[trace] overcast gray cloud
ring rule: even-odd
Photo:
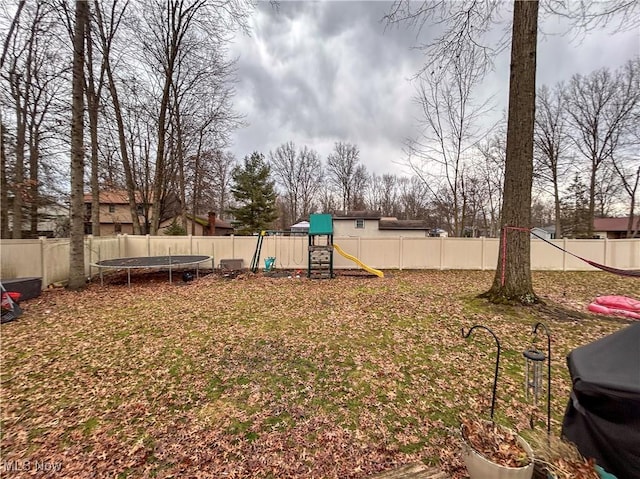
[[[337,2],[281,2],[276,10],[268,3],[260,3],[251,20],[251,36],[238,36],[232,47],[232,54],[238,57],[238,80],[235,104],[239,113],[245,115],[248,126],[235,132],[232,150],[239,159],[255,150],[266,154],[284,142],[293,141],[299,146],[306,145],[317,150],[324,160],[336,141],[348,141],[357,144],[361,152],[361,160],[371,173],[405,173],[403,146],[405,139],[414,136],[418,115],[413,99],[415,90],[410,80],[424,61],[421,53],[411,47],[428,38],[429,29],[423,29],[418,40],[416,32],[405,28],[386,28],[381,19],[390,7],[386,2]],[[598,31],[578,40],[566,33],[566,26],[556,17],[542,18],[540,26],[544,34],[539,41],[538,64],[538,85],[551,85],[570,78],[575,73],[585,74],[604,66],[616,68],[640,53],[640,38],[637,30],[615,34],[611,31]],[[500,116],[506,108],[509,72],[509,55],[507,50],[496,59],[494,71],[488,75],[479,95],[485,97],[493,95],[496,102],[495,116]]]

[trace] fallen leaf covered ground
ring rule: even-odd
[[[384,279],[342,276],[329,281],[244,275],[229,280],[213,274],[188,283],[132,279],[132,284],[92,284],[82,292],[51,290],[23,304],[25,313],[19,320],[1,326],[2,477],[135,478],[359,478],[415,460],[442,466],[455,477],[465,477],[458,459],[460,421],[466,417],[488,418],[495,351],[492,337],[479,329],[465,341],[460,329],[483,323],[499,335],[503,348],[495,420],[519,430],[545,427],[545,408],[529,406],[523,391],[524,363],[521,352],[532,343],[531,325],[542,320],[552,332],[553,364],[553,432],[558,433],[571,386],[565,358],[570,350],[622,328],[629,321],[586,314],[586,307],[597,295],[616,294],[639,297],[639,280],[605,273],[534,272],[534,289],[548,303],[546,308],[519,308],[491,305],[476,296],[489,288],[494,273],[475,271],[391,272]]]

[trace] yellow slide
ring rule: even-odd
[[[351,261],[355,263],[363,269],[370,273],[382,278],[384,277],[384,273],[377,269],[370,267],[363,263],[357,258],[343,251],[338,245],[334,243],[333,246],[336,251],[343,256]]]

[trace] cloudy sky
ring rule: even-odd
[[[423,53],[411,47],[429,38],[429,27],[419,33],[404,27],[386,28],[382,19],[391,4],[384,2],[307,1],[295,2],[283,1],[276,10],[267,2],[260,3],[250,22],[252,34],[237,36],[230,53],[238,58],[237,69],[238,79],[235,103],[237,111],[245,116],[247,126],[234,134],[232,150],[239,160],[255,150],[267,154],[286,141],[314,148],[324,161],[337,140],[354,143],[360,148],[360,159],[369,172],[407,174],[403,145],[406,139],[415,135],[418,115],[414,99],[415,87],[410,80],[424,62]],[[556,18],[541,18],[538,56],[538,86],[545,84],[551,86],[577,73],[586,74],[605,65],[614,69],[640,53],[640,34],[638,30],[614,33],[612,28],[575,39],[570,35],[560,35],[567,29]],[[488,75],[479,95],[494,95],[497,118],[505,111],[508,96],[509,56],[507,51],[496,59],[494,71]]]

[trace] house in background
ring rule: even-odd
[[[627,238],[627,232],[629,217],[622,217],[618,218],[595,218],[593,226],[594,236],[595,237],[611,239],[620,239]],[[636,238],[640,237],[640,217],[634,217],[633,226],[630,238]]]
[[[50,238],[57,237],[69,237],[69,232],[70,216],[68,206],[58,203],[55,199],[43,197],[40,198],[41,205],[37,207],[37,230],[34,234],[31,230],[30,215],[31,210],[26,208],[29,206],[25,205],[23,212],[21,237],[24,239],[31,238],[46,237]],[[7,216],[8,238],[12,238],[14,197],[9,197],[8,201]]]
[[[308,234],[309,229],[310,225],[309,221],[304,220],[290,226],[290,232],[293,234],[304,235]]]
[[[70,224],[69,207],[57,204],[49,204],[49,205],[38,208],[38,236],[55,237],[68,237],[70,232],[69,229]]]
[[[444,231],[427,224],[424,220],[399,220],[394,217],[382,217],[378,212],[364,211],[353,211],[351,212],[335,212],[333,215],[333,228],[335,237],[355,237],[359,236],[364,237],[421,237],[438,236],[447,235]]]
[[[228,236],[233,234],[234,230],[232,225],[216,217],[216,212],[209,212],[206,218],[189,214],[186,215],[187,224],[185,226],[186,233],[196,236]],[[179,217],[177,216],[161,222],[158,231],[158,235],[165,235],[167,230],[175,221],[179,222]]]
[[[555,239],[555,225],[544,227],[535,227],[531,229],[532,234],[531,235],[531,239],[539,239],[541,238],[547,240]]]
[[[109,189],[99,192],[100,214],[100,236],[104,236],[120,234],[133,234],[133,222],[130,211],[128,195],[126,190]],[[89,193],[84,195],[85,213],[85,234],[92,234],[91,216],[92,204],[92,195]],[[138,217],[141,225],[144,224],[143,207],[144,205],[141,193],[136,193],[136,202]]]

